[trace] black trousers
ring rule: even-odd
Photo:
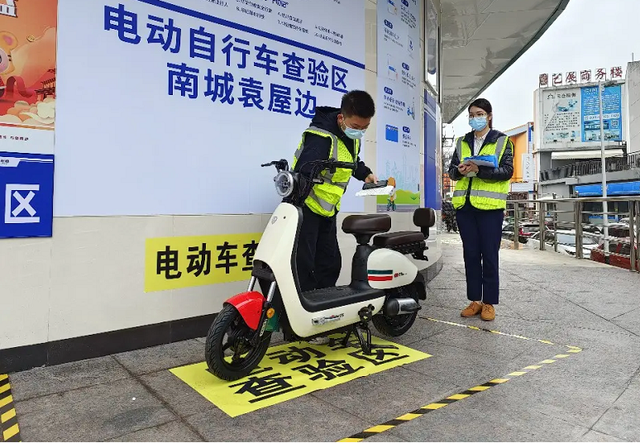
[[[303,220],[298,240],[297,256],[296,257],[298,277],[302,292],[323,288],[335,286],[341,270],[341,257],[337,237],[337,224],[335,216],[329,218],[321,216],[311,211],[308,207],[304,206],[303,211]]]
[[[481,301],[488,304],[499,304],[499,254],[502,232],[502,225],[504,214],[503,210],[491,211],[484,211],[464,208],[456,213],[458,226],[463,244],[467,289],[467,296],[470,301]]]

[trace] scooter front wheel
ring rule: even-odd
[[[248,327],[235,307],[229,305],[225,305],[214,321],[207,335],[205,351],[206,362],[210,371],[221,379],[229,381],[237,380],[250,374],[258,365],[267,351],[271,337],[271,332],[266,332],[255,347],[250,340],[256,332]]]

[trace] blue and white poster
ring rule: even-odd
[[[425,206],[436,210],[440,210],[442,206],[442,191],[441,187],[442,179],[442,158],[438,151],[437,110],[437,106],[436,101],[427,90],[425,90],[424,111],[424,184]]]
[[[421,95],[422,69],[420,52],[420,5],[417,0],[379,0],[377,4],[377,55],[378,63],[377,90],[377,175],[390,181],[396,188],[394,196],[378,196],[378,212],[415,210],[420,204],[420,159]]]
[[[0,238],[33,237],[50,237],[52,233],[54,162],[54,156],[50,154],[32,154],[0,152]]]
[[[291,161],[317,105],[339,107],[342,95],[351,89],[364,89],[365,67],[365,0],[281,0],[266,1],[236,0],[59,0],[59,66],[56,138],[56,215],[69,216],[227,214],[270,213],[280,201],[273,186],[274,168],[260,168],[260,164],[283,158]],[[342,207],[343,211],[363,211],[364,201],[353,196],[362,184],[353,179]]]
[[[543,140],[545,144],[587,143],[600,142],[600,114],[598,86],[567,87],[541,90],[543,104],[542,108],[544,125]],[[622,86],[618,84],[605,87],[602,95],[603,101],[603,124],[605,141],[619,141],[623,139],[623,125]]]
[[[621,85],[610,86],[605,87],[602,96],[604,137],[605,141],[618,141],[622,140],[622,89]],[[583,142],[600,141],[600,126],[599,95],[597,86],[581,88],[582,139]]]

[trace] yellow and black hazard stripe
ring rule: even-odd
[[[581,352],[581,348],[573,347],[565,354],[557,354],[552,358],[544,360],[535,365],[528,366],[518,371],[512,372],[501,378],[497,378],[434,402],[381,424],[372,427],[346,438],[339,440],[339,442],[360,442],[370,437],[390,430],[402,424],[420,417],[424,415],[470,397],[478,393],[483,392],[495,386],[503,384],[515,378],[536,370],[565,358],[570,357],[570,354],[575,354]]]
[[[9,378],[7,374],[0,374],[0,442],[19,442],[21,440],[16,411],[14,405]]]

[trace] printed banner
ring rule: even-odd
[[[600,114],[598,85],[569,88],[547,89],[539,91],[543,96],[543,119],[544,123],[543,140],[545,144],[587,143],[600,141]],[[606,142],[619,141],[623,139],[623,90],[621,85],[611,85],[605,87],[602,95],[604,135]]]
[[[420,206],[420,134],[422,117],[421,112],[421,85],[422,71],[420,51],[420,6],[416,0],[379,0],[377,4],[377,53],[378,57],[377,98],[377,175],[382,179],[386,179],[397,188],[392,196],[377,196],[378,212],[395,211],[411,211]]]
[[[56,68],[57,0],[40,2],[11,0],[1,0],[0,5],[0,238],[21,237],[50,237],[52,231],[54,127],[56,94]]]
[[[171,372],[228,415],[234,417],[270,406],[320,390],[341,384],[358,378],[431,357],[429,354],[383,340],[377,337],[372,337],[373,344],[385,346],[373,351],[372,355],[365,355],[356,340],[351,340],[347,347],[342,347],[341,336],[336,335],[328,345],[313,345],[306,343],[289,343],[271,347],[257,369],[247,377],[233,382],[224,381],[209,373],[205,362],[174,368]]]
[[[253,264],[253,259],[262,233],[252,233],[250,234],[233,234],[202,236],[174,237],[146,239],[145,252],[145,292],[151,292],[239,281],[250,280]]]
[[[260,1],[238,0],[60,0],[60,20],[70,24],[59,31],[59,63],[65,70],[58,86],[64,91],[58,110],[56,138],[60,177],[56,184],[55,214],[59,216],[227,214],[271,213],[280,200],[273,186],[274,168],[260,168],[263,163],[283,158],[291,161],[317,106],[340,106],[342,95],[349,90],[364,88],[365,66],[364,0],[314,0]],[[343,205],[343,211],[363,211],[364,201],[353,196],[360,184],[354,179]]]

